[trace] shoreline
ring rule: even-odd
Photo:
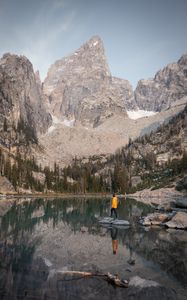
[[[182,192],[177,191],[173,188],[161,188],[156,190],[146,189],[139,191],[136,192],[132,194],[117,194],[118,198],[127,198],[134,199],[137,201],[150,205],[161,205],[165,206],[166,205],[170,205],[176,201],[177,199],[184,198],[187,194]],[[112,197],[112,193],[31,193],[33,194],[27,193],[2,193],[4,194],[0,194],[0,200],[3,199],[10,199],[15,198],[13,199],[22,198],[74,198],[72,197],[89,198],[95,197],[98,198],[110,198]]]
[[[139,191],[135,192],[137,193],[127,195],[128,198],[132,198],[140,202],[151,205],[169,206],[176,202],[176,200],[183,198],[186,196],[187,196],[186,193],[177,191],[173,188],[161,188],[156,190],[146,189]]]
[[[60,193],[55,194],[57,193],[52,194],[52,193],[45,194],[41,193],[43,194],[34,193],[30,194],[24,193],[19,194],[17,193],[7,193],[5,194],[0,194],[0,201],[1,199],[16,198],[21,198],[19,197],[26,198],[28,197],[33,198],[40,198],[38,197],[47,198],[63,198],[81,197],[85,198],[98,197],[111,197],[111,194],[107,193],[84,193],[79,194],[67,193],[58,194]]]

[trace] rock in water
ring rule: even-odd
[[[169,222],[165,223],[166,226],[170,228],[183,229],[187,229],[187,213],[183,212],[177,212],[176,214]]]
[[[106,217],[104,218],[100,220],[99,219],[99,223],[107,224],[111,224],[114,219],[110,217]]]
[[[187,208],[187,198],[183,199],[177,200],[175,204],[176,204],[176,207],[183,208]]]
[[[129,226],[131,224],[128,222],[130,221],[117,219],[111,222],[113,226],[114,225],[120,225],[121,227],[121,225],[125,226]]]
[[[163,224],[164,222],[168,221],[172,218],[173,214],[171,213],[150,213],[152,214],[148,214],[145,218],[144,216],[140,221],[140,224],[144,225],[144,226],[159,225]]]
[[[105,224],[118,225],[122,225],[126,226],[130,225],[129,221],[125,220],[115,219],[114,221],[114,219],[110,217],[106,217],[102,219],[98,222]]]
[[[138,276],[134,276],[136,277],[132,277],[129,283],[128,295],[127,299],[137,300],[148,300],[152,299],[157,300],[175,300],[177,299],[175,290],[167,289],[166,287],[162,286],[156,282],[151,280],[147,280],[142,278]]]

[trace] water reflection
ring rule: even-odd
[[[139,217],[153,211],[150,207],[132,200],[121,199],[119,207],[119,218],[129,220],[131,224],[129,228],[102,227],[98,222],[98,218],[110,215],[110,199],[70,199],[16,199],[7,210],[0,209],[0,295],[2,299],[22,299],[30,294],[37,299],[45,299],[43,291],[47,289],[48,297],[52,293],[49,287],[49,280],[54,281],[54,270],[98,270],[105,272],[117,273],[124,277],[138,274],[146,278],[157,279],[169,286],[174,284],[175,279],[187,287],[187,233],[183,231],[168,230],[157,228],[142,228],[136,223]],[[6,204],[0,202],[0,207]],[[62,285],[58,282],[59,286],[63,289]]]

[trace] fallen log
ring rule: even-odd
[[[88,272],[78,271],[60,271],[59,273],[63,275],[71,275],[76,276],[76,275],[80,276],[78,278],[64,279],[62,280],[65,281],[76,280],[88,277],[98,277],[102,278],[108,282],[109,283],[115,286],[120,287],[127,288],[129,283],[128,280],[120,279],[118,275],[116,274],[114,275],[108,272],[107,274],[97,273]]]

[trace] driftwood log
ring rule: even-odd
[[[108,282],[109,283],[115,286],[120,287],[127,288],[128,286],[128,281],[119,278],[118,275],[114,275],[110,273],[105,274],[99,273],[86,272],[78,271],[61,271],[60,274],[65,275],[80,276],[77,278],[73,278],[75,279],[79,279],[89,277],[98,277],[102,278]],[[73,279],[65,279],[62,281],[68,281]]]

